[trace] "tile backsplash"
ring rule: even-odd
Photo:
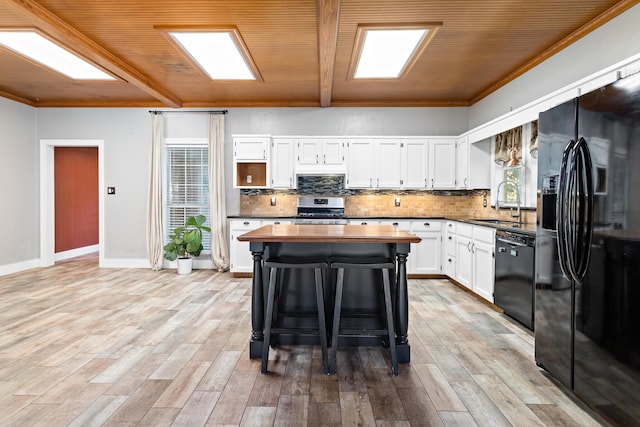
[[[511,220],[509,209],[501,209],[499,213],[489,206],[483,207],[483,200],[486,196],[489,202],[489,192],[484,190],[474,191],[433,192],[419,191],[392,191],[350,190],[351,194],[345,195],[345,214],[349,217],[444,217],[453,219],[478,218],[497,218]],[[297,198],[300,194],[293,190],[279,192],[270,190],[262,194],[241,194],[240,201],[240,216],[266,217],[275,216],[295,216],[297,211]],[[535,211],[522,211],[524,223],[535,223]],[[400,198],[400,206],[395,207],[395,197]],[[276,205],[271,206],[271,197],[275,197]],[[342,194],[323,194],[313,193],[319,195],[328,195],[339,196]]]
[[[490,207],[489,190],[425,191],[421,190],[357,190],[345,188],[345,175],[298,175],[297,180],[297,190],[278,190],[242,189],[240,199],[240,215],[260,217],[281,216],[295,216],[297,212],[297,199],[299,195],[340,196],[345,198],[345,214],[349,217],[443,217],[455,219],[474,218],[490,218],[511,219],[509,209],[501,209],[499,213]],[[535,223],[535,211],[522,211],[523,222]],[[400,206],[394,205],[397,197],[400,201]],[[486,197],[487,203],[486,208],[483,202]],[[275,197],[275,205],[270,204]]]

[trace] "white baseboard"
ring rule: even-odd
[[[31,269],[41,267],[40,258],[31,260],[0,266],[0,276],[7,275]]]
[[[146,259],[127,259],[105,258],[101,260],[100,268],[133,268],[150,269],[150,262]],[[34,259],[17,263],[0,266],[0,276],[7,275],[35,268],[43,267],[40,259]],[[194,260],[194,268],[199,269],[214,269],[212,260],[202,259],[204,260]],[[164,268],[177,268],[176,262],[169,262],[165,260]]]
[[[109,258],[105,258],[101,260],[100,268],[139,268],[150,269],[150,263],[148,259],[121,259]]]
[[[99,251],[99,245],[98,244],[74,249],[57,253],[54,254],[54,260],[59,261],[66,260],[72,258],[97,252]]]

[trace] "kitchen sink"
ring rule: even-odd
[[[471,221],[483,223],[494,224],[504,226],[510,226],[515,228],[519,228],[520,226],[519,222],[494,219],[471,219]]]

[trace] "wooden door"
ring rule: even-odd
[[[55,232],[55,253],[99,244],[99,214],[98,177],[98,149],[94,147],[54,147]]]

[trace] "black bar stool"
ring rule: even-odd
[[[395,264],[392,259],[384,258],[370,258],[366,259],[344,258],[331,259],[330,267],[337,270],[337,276],[331,346],[331,356],[330,373],[335,373],[336,369],[336,356],[338,345],[338,340],[340,336],[358,335],[384,336],[388,337],[391,355],[392,365],[392,375],[398,376],[398,368],[394,324],[393,320],[394,316],[390,288],[390,281],[389,277],[390,271],[395,272]],[[382,275],[385,313],[386,319],[386,328],[378,330],[356,330],[340,329],[341,312],[345,269],[359,269],[380,270]],[[357,283],[351,283],[350,286],[357,286]]]
[[[271,338],[271,334],[282,333],[295,333],[307,335],[319,335],[322,350],[323,366],[323,373],[328,374],[327,336],[325,316],[324,297],[324,286],[322,276],[322,269],[328,268],[328,262],[324,259],[299,257],[273,257],[265,261],[264,266],[271,268],[268,288],[267,305],[265,316],[264,342],[263,343],[261,373],[267,373],[268,356]],[[315,287],[317,304],[318,326],[317,330],[294,328],[281,328],[273,327],[272,323],[274,316],[274,302],[276,307],[275,312],[277,317],[277,299],[279,298],[280,288],[277,284],[278,280],[278,273],[280,269],[314,269]],[[275,291],[278,286],[278,292]]]

